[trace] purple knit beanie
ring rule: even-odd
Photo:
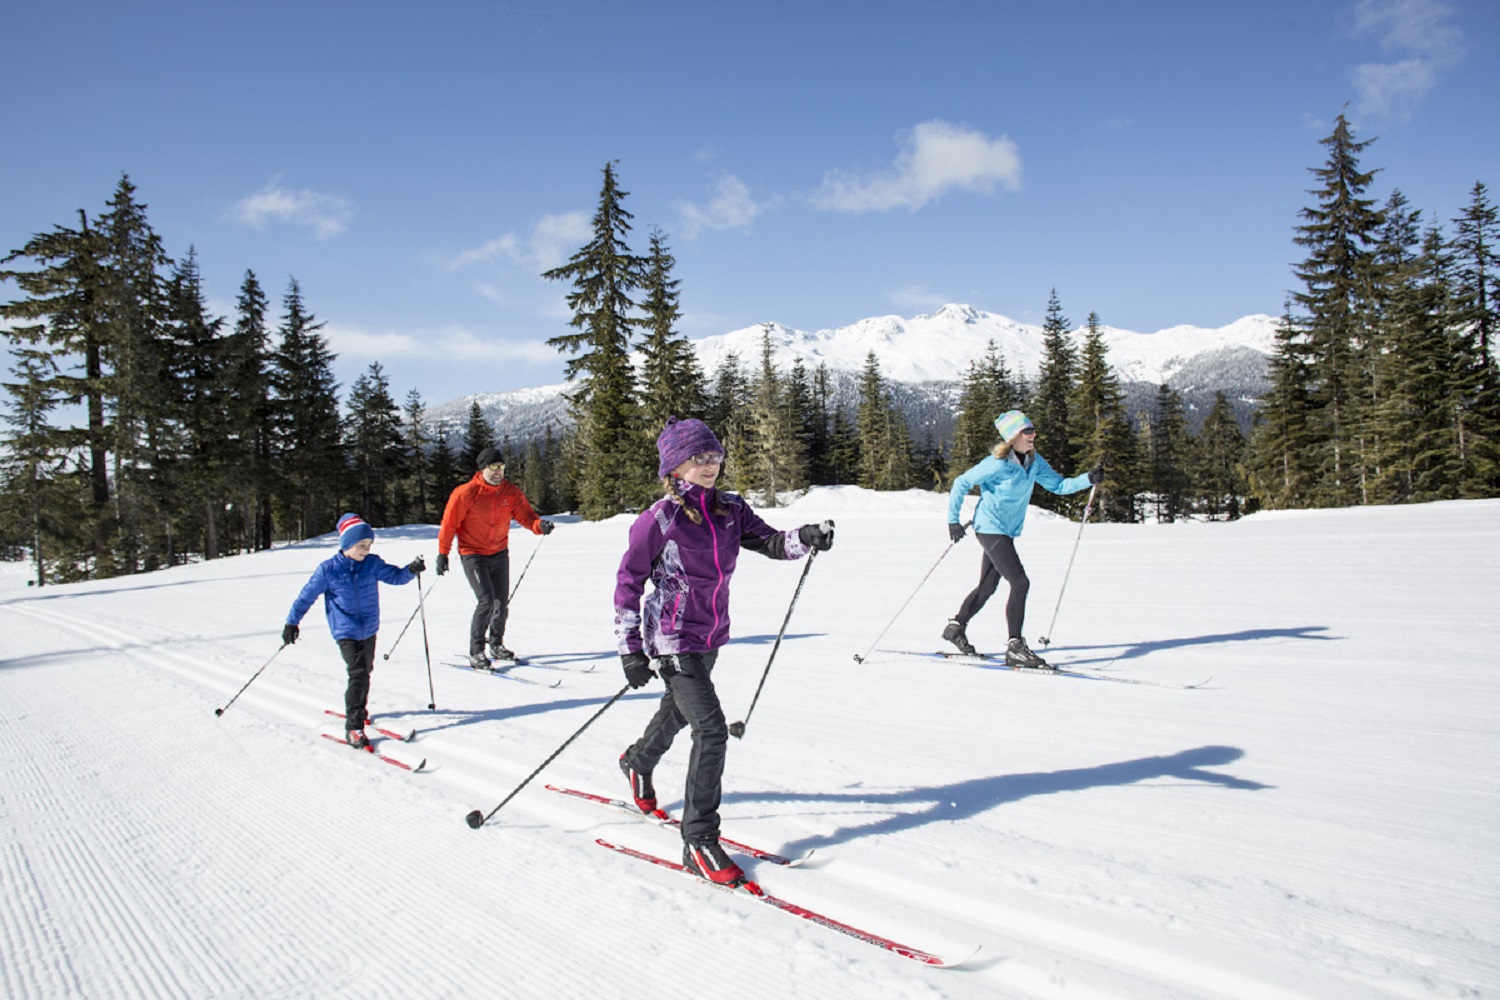
[[[681,420],[674,416],[669,418],[656,443],[660,458],[658,476],[664,479],[684,462],[696,454],[713,452],[723,454],[725,449],[707,425],[700,420],[692,418]]]

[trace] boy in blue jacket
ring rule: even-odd
[[[948,514],[950,539],[955,543],[963,538],[966,528],[961,522],[961,508],[965,497],[976,485],[981,490],[973,521],[975,535],[983,550],[980,580],[941,634],[967,656],[978,655],[966,636],[966,625],[995,592],[1002,577],[1010,586],[1006,609],[1008,639],[1005,657],[1006,665],[1047,670],[1052,666],[1029,649],[1021,633],[1030,581],[1015,549],[1015,538],[1021,534],[1034,485],[1039,484],[1059,496],[1078,492],[1102,481],[1102,468],[1096,467],[1085,474],[1065,479],[1035,451],[1036,428],[1023,412],[1012,410],[999,415],[994,424],[1002,439],[989,456],[955,478],[950,491]]]
[[[378,583],[405,585],[426,568],[420,555],[405,567],[392,566],[371,552],[375,532],[360,516],[350,512],[338,519],[339,553],[319,564],[289,610],[282,634],[284,645],[298,641],[300,622],[319,596],[323,596],[329,628],[347,666],[348,680],[345,697],[346,740],[353,748],[369,750],[370,744],[363,730],[368,717],[366,705],[380,619]]]

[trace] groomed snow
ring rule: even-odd
[[[342,665],[316,605],[297,645],[276,653],[286,608],[333,538],[126,579],[29,589],[23,564],[0,566],[0,989],[4,997],[352,997],[1205,998],[1500,997],[1500,656],[1500,500],[1257,514],[1232,524],[1076,525],[1034,509],[1018,546],[1032,576],[1028,638],[1048,632],[1074,540],[1080,540],[1049,654],[1081,669],[1164,683],[1212,682],[1197,690],[1023,675],[879,651],[857,665],[866,649],[937,650],[941,627],[978,575],[972,538],[947,551],[943,496],[837,488],[763,514],[777,527],[835,517],[838,542],[814,563],[743,740],[732,740],[725,784],[725,835],[785,853],[817,852],[802,870],[746,862],[770,892],[916,947],[973,961],[939,971],[596,847],[595,837],[675,856],[673,833],[544,790],[545,782],[621,794],[616,758],[647,721],[661,685],[624,695],[479,832],[464,825],[469,810],[490,811],[622,688],[609,600],[629,518],[561,524],[548,539],[515,532],[513,578],[531,561],[514,601],[508,644],[540,665],[514,670],[532,684],[457,669],[473,599],[461,576],[425,577],[430,681],[420,620],[391,648],[416,606],[416,586],[383,589],[382,651],[370,704],[394,728],[419,727],[419,740],[389,752],[428,760],[427,773],[408,774],[319,738],[343,691]],[[744,719],[803,567],[744,556],[734,583],[734,636],[715,674],[730,720]],[[380,529],[375,550],[393,563],[435,554],[435,526]],[[687,734],[657,772],[664,805],[679,808]],[[1004,640],[1001,594],[970,628],[982,649]],[[263,665],[265,669],[220,718],[215,715]]]

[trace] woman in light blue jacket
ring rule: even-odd
[[[1102,479],[1101,467],[1071,478],[1063,478],[1034,450],[1036,429],[1024,413],[1014,410],[1001,414],[994,423],[1002,439],[990,455],[955,479],[950,492],[948,516],[950,538],[956,543],[966,533],[960,514],[964,499],[975,486],[981,492],[972,525],[983,552],[980,580],[942,632],[944,637],[966,655],[979,655],[966,636],[966,624],[982,609],[1004,578],[1011,586],[1006,607],[1008,634],[1005,663],[1009,666],[1050,669],[1050,665],[1028,648],[1022,635],[1029,580],[1016,551],[1014,541],[1021,533],[1034,485],[1039,484],[1055,494],[1066,495],[1084,490]]]

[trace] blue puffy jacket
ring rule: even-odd
[[[324,597],[325,611],[333,639],[366,639],[378,633],[380,621],[378,582],[402,586],[417,578],[407,569],[389,564],[373,553],[358,562],[341,552],[318,565],[289,610],[287,624],[298,624],[320,595]]]
[[[1038,483],[1055,494],[1066,495],[1088,489],[1090,482],[1087,473],[1065,479],[1032,449],[1024,462],[1013,450],[1005,459],[987,457],[956,478],[950,491],[948,523],[960,523],[963,500],[976,485],[981,490],[973,527],[976,532],[1017,537],[1021,534],[1033,487]]]

